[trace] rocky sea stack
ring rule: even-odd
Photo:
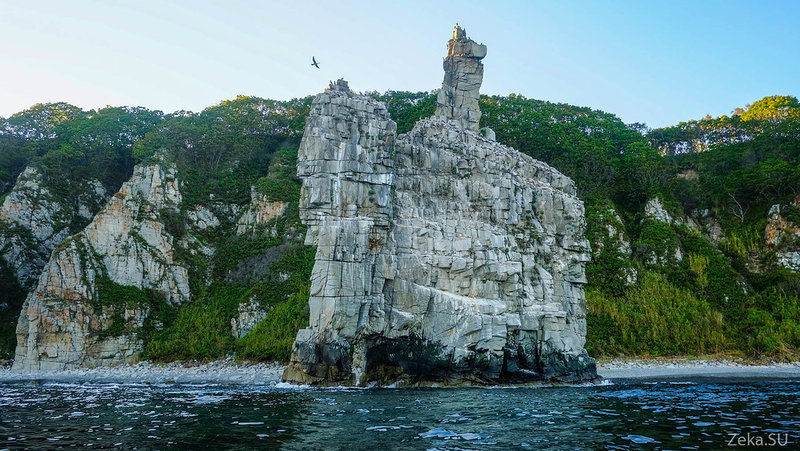
[[[473,42],[457,25],[444,62],[445,75],[434,117],[418,121],[410,132],[398,136],[384,104],[351,91],[342,79],[314,99],[299,152],[298,174],[303,181],[299,215],[308,228],[306,243],[317,247],[311,287],[309,327],[298,332],[284,381],[315,385],[343,385],[376,383],[521,383],[535,381],[583,381],[596,379],[594,360],[584,350],[586,330],[585,264],[589,259],[589,244],[585,237],[584,207],[572,180],[551,167],[494,141],[491,129],[479,130],[480,113],[478,103],[486,46]]]

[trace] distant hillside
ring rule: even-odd
[[[481,97],[482,124],[496,131],[497,140],[552,165],[575,180],[587,208],[588,232],[595,258],[588,266],[588,350],[595,355],[738,353],[748,356],[796,357],[800,344],[800,189],[800,104],[791,96],[769,96],[727,117],[702,119],[648,132],[642,124],[625,125],[614,115],[592,109],[510,96]],[[175,167],[182,198],[180,205],[153,213],[176,240],[175,259],[187,269],[193,302],[159,312],[157,327],[141,331],[146,356],[160,360],[217,358],[231,352],[252,359],[286,359],[296,331],[307,319],[308,276],[313,255],[302,243],[302,227],[295,211],[300,189],[293,166],[311,98],[282,102],[241,96],[197,113],[168,113],[125,107],[86,112],[65,103],[37,105],[0,122],[0,232],[0,354],[13,355],[15,324],[26,293],[32,290],[47,259],[66,237],[82,230],[134,171],[134,166],[161,162]],[[373,95],[386,103],[400,134],[435,110],[435,93],[390,92]],[[105,295],[147,304],[157,294],[133,291],[121,285],[103,284]],[[250,321],[251,332],[239,339],[231,322]],[[128,333],[123,322],[103,333]],[[21,216],[14,205],[36,214]]]

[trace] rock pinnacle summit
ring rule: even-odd
[[[447,55],[443,63],[445,73],[443,83],[438,95],[435,116],[455,120],[464,128],[477,132],[481,115],[478,103],[483,76],[483,65],[481,61],[487,54],[487,47],[468,38],[464,29],[456,25],[453,32],[453,38],[447,43]]]

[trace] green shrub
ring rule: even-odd
[[[239,357],[256,360],[267,360],[288,361],[290,356],[292,346],[298,331],[303,328],[308,326],[308,303],[310,282],[309,280],[301,290],[291,295],[287,301],[278,305],[268,312],[267,316],[251,331],[236,343],[236,347]]]
[[[26,293],[19,285],[12,271],[5,266],[5,262],[0,259],[0,290],[2,290],[2,300],[0,304],[5,304],[0,311],[0,358],[9,358],[13,357],[17,342],[16,331],[17,320],[26,295]]]
[[[96,313],[103,311],[112,315],[112,324],[104,330],[99,332],[99,338],[119,336],[126,333],[135,333],[146,342],[150,339],[153,333],[162,325],[171,323],[175,313],[174,309],[166,300],[164,295],[153,290],[143,290],[136,287],[121,285],[104,276],[96,278],[95,285],[97,296],[91,302],[91,306]],[[129,328],[122,316],[125,309],[137,309],[146,312],[146,317],[142,327],[135,329]]]
[[[638,239],[635,243],[637,255],[644,260],[644,263],[653,267],[672,266],[678,263],[675,253],[675,249],[681,249],[681,243],[675,228],[670,224],[650,219],[645,219],[642,223]]]
[[[729,261],[719,250],[697,232],[683,229],[680,234],[680,243],[688,254],[677,270],[670,275],[670,281],[684,287],[694,290],[700,297],[704,297],[715,306],[724,310],[728,320],[732,320],[739,312],[746,300],[743,277],[734,270]]]
[[[143,357],[159,361],[182,360],[208,360],[222,357],[237,350],[243,358],[258,360],[287,360],[292,343],[298,330],[307,324],[308,315],[307,306],[311,269],[313,268],[315,249],[311,247],[296,246],[289,248],[279,260],[272,264],[268,278],[250,286],[219,281],[212,284],[204,297],[181,306],[173,322],[163,329],[154,333],[151,340],[147,343]],[[237,313],[239,303],[254,299],[270,312],[257,328],[242,339],[235,343],[231,329],[231,320]],[[289,275],[282,281],[281,273]]]
[[[312,247],[302,246],[288,251],[281,260],[272,265],[276,274],[290,274],[287,280],[275,284],[275,289],[271,290],[266,300],[273,307],[255,329],[238,341],[236,348],[240,357],[257,360],[273,360],[288,361],[292,346],[298,330],[308,326],[308,303],[312,272],[316,250]]]
[[[722,314],[705,301],[697,298],[691,292],[675,287],[660,274],[650,271],[642,273],[638,284],[626,290],[623,297],[609,297],[594,289],[587,290],[587,303],[589,311],[587,318],[587,346],[595,355],[642,354],[669,355],[674,354],[700,354],[722,352],[727,346]]]
[[[272,159],[267,176],[258,179],[255,185],[256,189],[259,193],[264,194],[271,201],[279,201],[290,202],[297,201],[300,196],[301,182],[297,175],[297,148],[284,148],[276,152]]]
[[[147,344],[142,356],[144,358],[162,361],[181,360],[207,360],[222,357],[230,350],[233,339],[231,335],[230,324],[231,315],[224,315],[225,308],[220,303],[218,298],[209,300],[193,302],[181,307],[174,322],[164,329],[155,332],[152,338]]]
[[[586,275],[590,286],[595,287],[600,291],[613,296],[621,296],[625,291],[628,281],[628,271],[635,271],[635,266],[632,261],[612,246],[611,243],[606,242],[599,255],[595,256],[592,260],[586,267]]]
[[[162,208],[159,212],[160,221],[163,223],[166,231],[175,238],[179,239],[185,236],[186,232],[186,227],[184,215],[182,211],[170,208]]]
[[[800,226],[800,210],[792,204],[786,204],[781,207],[781,216],[793,223]]]
[[[701,288],[706,288],[708,284],[708,278],[706,272],[706,268],[708,268],[709,260],[706,256],[690,253],[688,256],[690,270],[695,273],[697,285]]]

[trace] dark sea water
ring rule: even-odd
[[[98,383],[0,382],[0,448],[51,449],[61,447],[162,449],[166,448],[211,449],[380,449],[724,449],[735,433],[750,440],[752,446],[760,436],[765,445],[771,439],[787,445],[785,449],[800,449],[800,381],[794,380],[748,382],[722,381],[668,382],[615,381],[611,385],[522,388],[416,389],[350,389],[308,390],[216,385],[158,385]]]

